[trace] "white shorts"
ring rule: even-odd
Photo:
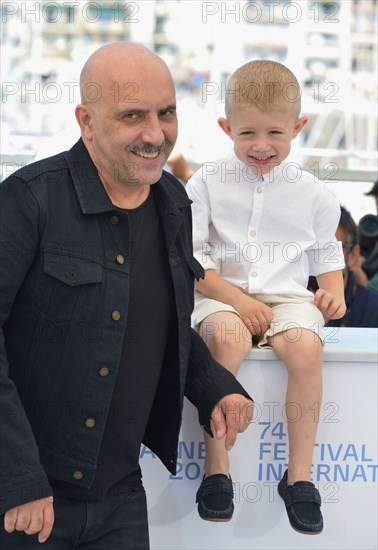
[[[257,300],[262,302],[272,308],[273,312],[273,319],[271,324],[267,331],[259,338],[258,347],[271,347],[268,343],[268,337],[272,337],[277,334],[290,329],[297,329],[297,337],[294,332],[292,337],[293,341],[300,338],[302,329],[310,330],[323,342],[324,317],[318,308],[314,304],[313,297],[309,296],[302,296],[287,294],[282,295],[262,294],[250,295]],[[236,310],[232,306],[207,297],[196,290],[195,293],[195,304],[192,316],[192,325],[195,327],[200,323],[208,316],[212,314],[224,311],[229,311],[235,313],[240,317]]]

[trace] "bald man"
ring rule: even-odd
[[[252,414],[252,400],[233,376],[211,358],[201,338],[190,327],[194,278],[203,278],[203,271],[192,255],[190,202],[180,182],[162,170],[178,136],[174,83],[167,67],[159,57],[143,47],[127,43],[113,43],[100,48],[87,61],[81,75],[81,102],[75,110],[82,137],[70,150],[19,169],[0,186],[1,279],[2,283],[0,356],[2,413],[1,480],[0,504],[5,519],[0,529],[0,547],[32,550],[43,544],[48,549],[116,550],[149,548],[146,502],[139,464],[139,451],[142,442],[156,453],[171,473],[176,471],[177,449],[184,394],[197,406],[201,425],[231,448],[238,432],[244,431]]]

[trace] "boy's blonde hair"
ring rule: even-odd
[[[225,98],[225,110],[226,116],[228,119],[233,109],[243,106],[253,105],[266,112],[274,110],[285,111],[290,109],[298,119],[301,108],[301,89],[297,79],[293,73],[286,67],[278,62],[266,60],[255,60],[247,63],[238,68],[230,77],[227,83]]]

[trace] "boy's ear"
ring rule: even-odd
[[[302,129],[307,123],[308,121],[308,117],[306,116],[301,116],[297,121],[294,127],[293,136],[292,140],[293,139],[297,136]]]
[[[222,130],[232,139],[233,139],[231,127],[227,118],[219,118],[218,121],[218,123]]]

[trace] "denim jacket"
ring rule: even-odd
[[[95,475],[97,459],[119,364],[127,317],[128,297],[129,252],[127,215],[112,204],[83,143],[80,139],[71,150],[27,166],[16,172],[0,185],[0,281],[1,297],[0,322],[1,466],[0,514],[19,504],[52,494],[48,476],[83,487],[90,488]],[[203,277],[203,270],[192,254],[190,202],[182,185],[171,175],[164,172],[161,179],[152,186],[163,227],[175,294],[178,332],[172,339],[171,352],[167,354],[143,441],[162,461],[172,474],[176,470],[177,449],[184,394],[197,406],[201,425],[210,433],[210,413],[219,399],[230,392],[248,395],[232,375],[212,359],[202,339],[190,327],[194,278]]]

